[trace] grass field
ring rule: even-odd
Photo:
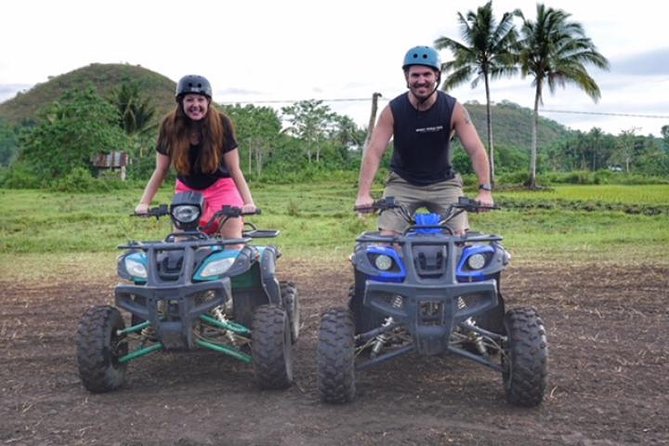
[[[526,263],[597,262],[669,264],[666,253],[669,248],[669,185],[634,186],[602,185],[598,186],[560,186],[542,192],[512,191],[495,193],[495,200],[503,207],[500,211],[470,216],[472,229],[502,235],[516,262]],[[84,264],[88,271],[106,269],[118,253],[116,246],[131,240],[158,240],[164,238],[170,228],[169,220],[141,219],[129,216],[142,192],[138,189],[117,191],[105,194],[67,194],[33,190],[0,190],[0,273],[23,277],[31,274],[48,275],[48,270],[72,267],[75,271]],[[255,200],[263,214],[249,219],[260,228],[280,229],[282,235],[270,242],[280,246],[286,257],[338,261],[346,258],[361,231],[375,229],[376,217],[359,219],[352,209],[356,191],[354,183],[322,183],[290,185],[259,185],[253,188]],[[154,203],[169,203],[172,191],[170,187],[163,187]]]

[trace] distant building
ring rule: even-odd
[[[125,182],[126,176],[126,168],[129,164],[129,157],[127,152],[115,151],[107,154],[101,153],[95,156],[92,161],[93,166],[97,169],[98,175],[102,171],[106,170],[115,171],[119,171],[121,180]]]

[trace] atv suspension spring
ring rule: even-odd
[[[484,344],[483,339],[481,335],[475,331],[469,331],[467,335],[470,342],[474,345],[476,349],[481,355],[486,356],[487,354],[487,350]],[[463,310],[467,308],[467,306],[463,298],[459,296],[457,304],[459,310]],[[475,321],[470,317],[464,321],[464,325],[472,327],[476,327]]]
[[[487,354],[487,350],[485,346],[483,341],[483,337],[478,333],[474,331],[468,331],[468,337],[477,350],[481,355],[486,356]],[[475,321],[472,320],[472,318],[469,318],[463,322],[465,325],[475,327],[476,325]]]
[[[380,333],[376,337],[372,343],[372,349],[370,353],[370,358],[375,358],[380,352],[382,348],[388,339],[385,333]],[[387,317],[381,327],[387,327],[394,323],[393,317]]]
[[[226,316],[222,306],[218,305],[220,306],[215,307],[212,311],[214,315],[219,322],[224,323],[228,322],[227,316]],[[225,334],[228,339],[232,344],[236,346],[238,342],[237,337],[233,332],[229,330],[225,330]]]

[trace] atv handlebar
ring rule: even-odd
[[[204,232],[206,232],[216,225],[221,226],[227,222],[231,218],[238,218],[243,216],[252,215],[257,215],[261,214],[261,209],[257,208],[253,211],[245,212],[239,207],[227,205],[224,205],[222,209],[214,214],[209,221],[201,230]]]
[[[393,197],[384,197],[384,198],[374,201],[371,206],[355,206],[353,211],[364,213],[369,213],[377,211],[381,212],[386,210],[400,208],[405,208],[402,204]],[[481,205],[479,201],[462,196],[458,198],[458,202],[450,205],[450,209],[461,209],[470,212],[478,212],[484,210],[496,210],[500,208],[496,205],[490,206]]]
[[[214,214],[214,218],[219,217],[224,217],[231,218],[250,215],[261,215],[261,209],[257,208],[253,211],[248,212],[244,212],[240,207],[225,205],[222,209]]]
[[[444,224],[463,212],[469,212],[476,213],[484,211],[495,210],[499,209],[497,205],[490,206],[482,205],[479,201],[462,196],[458,198],[458,202],[450,205],[444,214],[440,214],[440,225]],[[383,212],[392,209],[398,209],[406,221],[411,225],[415,224],[415,217],[408,210],[405,206],[393,197],[384,197],[384,198],[374,201],[371,206],[355,206],[354,211],[361,213]]]
[[[261,209],[257,207],[254,211],[248,212],[243,212],[241,207],[225,205],[222,209],[214,214],[213,218],[231,218],[250,215],[261,215]],[[129,215],[131,216],[148,218],[149,217],[153,217],[157,218],[170,215],[169,206],[166,204],[162,204],[158,206],[151,208],[145,213],[140,213],[134,212]]]
[[[354,211],[362,213],[372,213],[376,211],[380,211],[381,212],[389,209],[398,208],[402,205],[393,197],[385,197],[375,201],[369,206],[355,206]]]
[[[472,199],[463,196],[458,198],[458,203],[452,205],[452,207],[462,209],[469,212],[477,212],[491,210],[498,210],[501,208],[496,205],[491,206],[483,205],[477,200]]]
[[[135,217],[139,217],[144,218],[154,217],[157,219],[160,217],[169,215],[169,206],[166,204],[161,204],[161,205],[149,209],[144,213],[140,213],[134,212],[128,215]]]

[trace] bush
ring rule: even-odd
[[[14,189],[37,189],[43,187],[43,180],[38,177],[26,164],[16,162],[8,169],[3,169],[3,173],[0,177],[0,184],[3,188]]]
[[[523,185],[528,183],[529,179],[529,173],[526,169],[521,171],[516,171],[507,173],[497,176],[496,185]]]
[[[97,179],[92,176],[89,170],[82,168],[76,168],[63,178],[55,181],[51,184],[50,189],[54,191],[71,193],[78,192],[109,192],[114,190],[125,189],[132,187],[132,183],[128,183],[115,176],[108,176]]]
[[[131,164],[127,168],[127,178],[130,180],[135,180],[148,181],[152,174],[155,168],[156,163],[155,156],[146,156],[142,158],[137,157],[131,160]],[[173,170],[172,168],[169,173],[172,174]]]
[[[75,168],[63,178],[53,182],[50,189],[61,192],[87,192],[95,189],[95,180],[89,171],[80,167]]]
[[[583,185],[588,184],[594,184],[594,174],[589,171],[572,171],[574,172],[562,173],[550,173],[545,175],[545,178],[550,178],[549,182],[556,183],[579,184]]]

